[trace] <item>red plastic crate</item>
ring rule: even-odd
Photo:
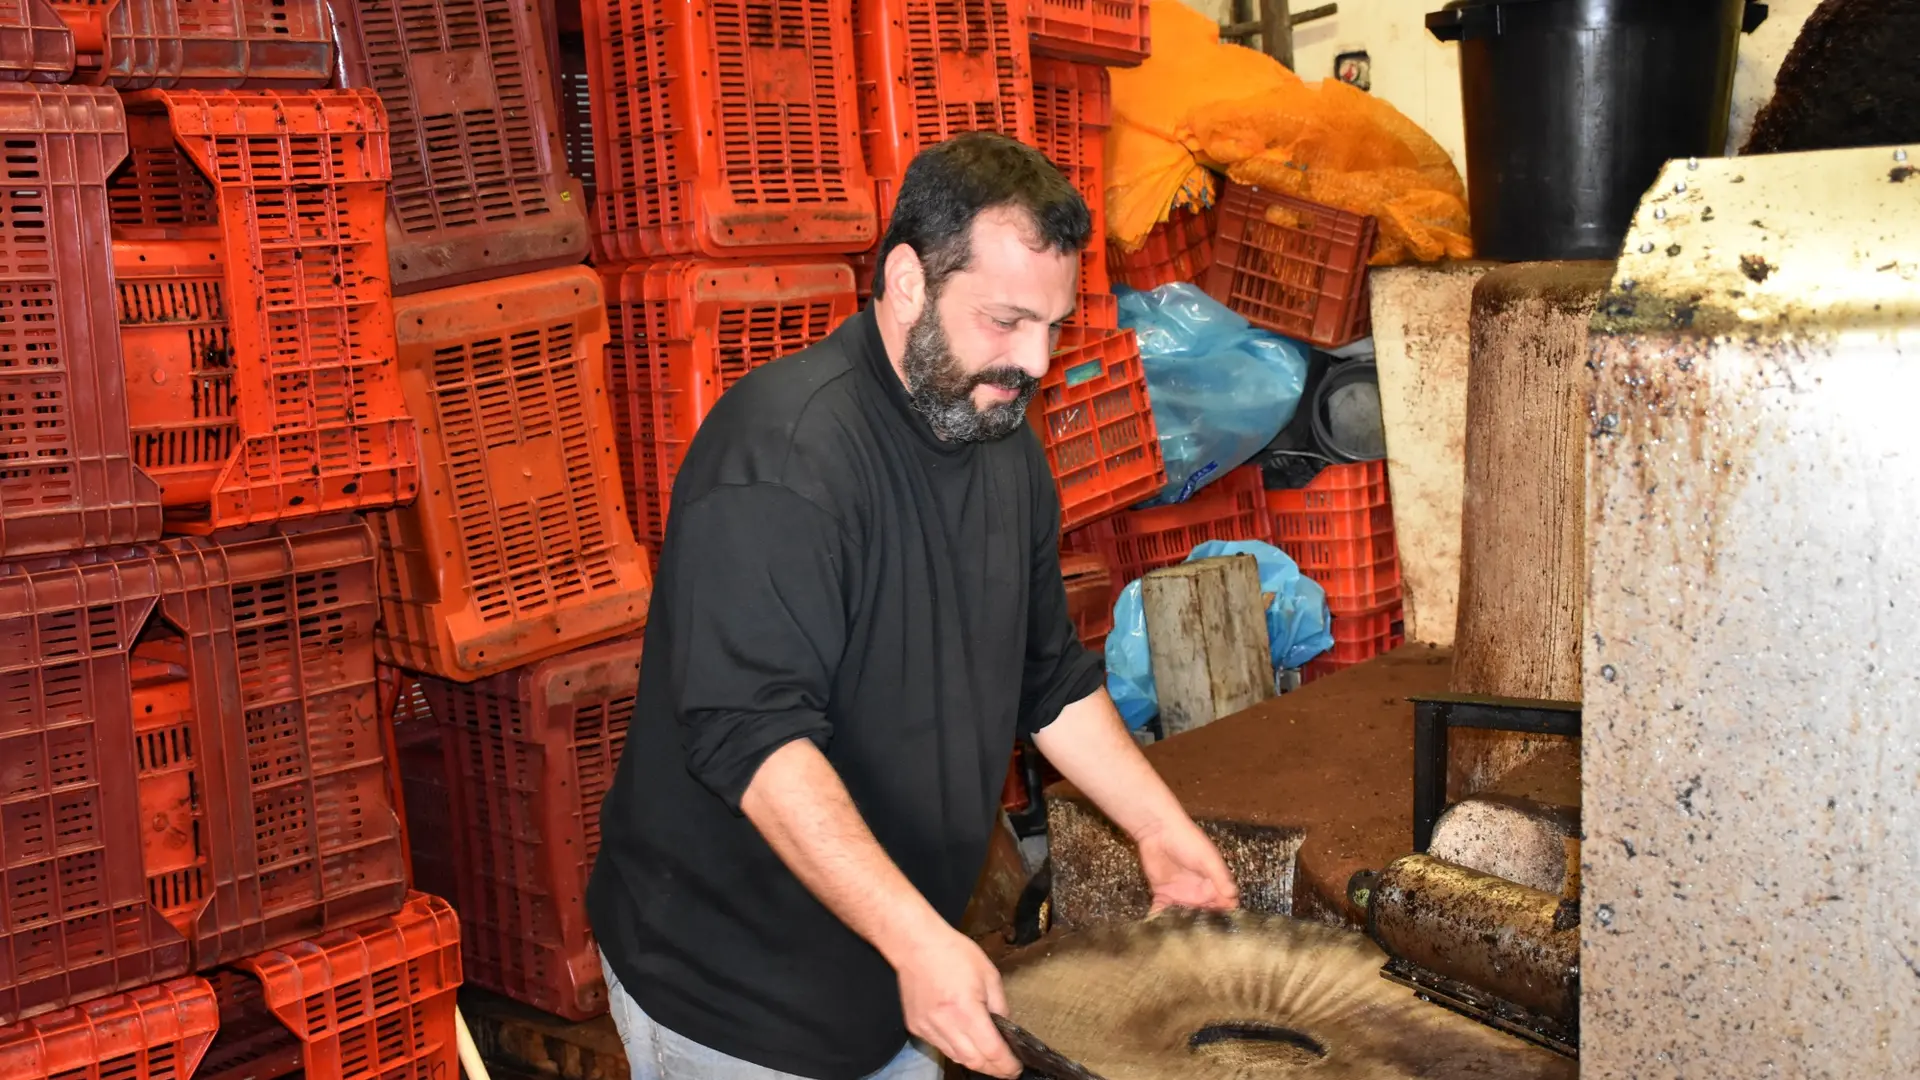
[[[395,376],[393,319],[384,228],[387,158],[384,111],[368,91],[317,91],[301,94],[269,92],[149,92],[128,97],[132,159],[109,190],[136,459],[161,483],[170,529],[195,532],[411,501],[418,487],[418,439]]]
[[[77,59],[76,82],[110,85],[122,89],[318,88],[326,85],[333,72],[334,52],[332,25],[325,0],[56,0],[54,7],[71,30]]]
[[[1091,210],[1092,232],[1080,260],[1080,305],[1072,321],[1084,325],[1108,328],[1118,327],[1117,302],[1107,302],[1112,291],[1107,269],[1105,199],[1105,140],[1111,117],[1110,77],[1104,67],[1036,57],[1032,62],[1035,111],[1035,144],[1077,189]]]
[[[373,677],[374,550],[364,524],[324,522],[298,534],[259,529],[214,540],[180,537],[144,551],[101,552],[75,561],[0,567],[0,674],[8,700],[22,702],[31,721],[0,739],[0,757],[13,777],[0,801],[0,855],[9,869],[0,901],[0,1020],[8,1020],[236,957],[398,906],[405,888],[398,822],[389,802],[385,745],[378,728]],[[49,824],[61,822],[57,847]]]
[[[1295,560],[1303,572],[1326,589],[1330,609],[1337,615],[1362,614],[1401,601],[1401,583],[1384,462],[1367,462],[1327,467],[1304,489],[1268,491],[1268,504],[1274,519],[1275,544]]]
[[[126,381],[116,324],[104,298],[111,295],[111,267],[99,256],[109,237],[106,179],[126,154],[125,120],[117,95],[109,90],[0,83],[0,133],[7,146],[8,176],[0,224],[0,558],[15,558],[158,538],[161,528],[160,490],[133,462],[127,427]]]
[[[848,0],[588,0],[582,7],[590,76],[598,222],[604,257],[623,260],[699,253],[713,258],[840,253],[860,250],[878,239],[873,203],[858,140]]]
[[[1301,674],[1302,684],[1373,658],[1397,647],[1404,642],[1404,635],[1401,606],[1396,603],[1381,611],[1357,616],[1333,616],[1332,621],[1333,648],[1305,665]]]
[[[421,422],[424,489],[414,504],[368,516],[382,549],[382,659],[406,669],[467,681],[630,631],[645,621],[651,585],[646,559],[633,537],[623,498],[620,465],[605,383],[606,310],[599,277],[585,267],[568,267],[402,297],[395,305],[400,378],[410,412]]]
[[[143,796],[136,783],[136,733],[128,689],[129,652],[161,589],[153,560],[101,561],[0,565],[0,693],[14,718],[0,727],[0,867],[0,1025],[191,971],[188,945],[149,902],[141,851],[152,831],[143,815]]]
[[[1027,414],[1044,447],[1059,490],[1063,531],[1073,529],[1155,496],[1167,481],[1148,396],[1146,378],[1133,330],[1110,331],[1070,326],[1063,328],[1052,363]]]
[[[387,230],[394,292],[406,293],[582,262],[589,249],[587,206],[580,187],[568,174],[546,23],[551,16],[541,4],[509,0],[334,0],[345,85],[377,91],[389,117],[392,164]]]
[[[302,1073],[304,1046],[266,1008],[258,979],[235,968],[219,968],[207,975],[218,1004],[219,1030],[191,1080],[277,1080]]]
[[[1103,650],[1106,637],[1113,627],[1112,608],[1115,592],[1113,581],[1105,563],[1096,552],[1061,551],[1060,559],[1069,612],[1075,624],[1081,643],[1092,650]]]
[[[1112,283],[1144,291],[1175,282],[1198,283],[1204,281],[1213,263],[1213,245],[1217,208],[1211,206],[1203,210],[1181,208],[1171,211],[1167,221],[1155,225],[1138,251],[1126,252],[1111,243],[1108,248],[1109,279]]]
[[[258,980],[263,1006],[299,1041],[304,1080],[381,1080],[392,1077],[453,1080],[458,1074],[454,1012],[456,991],[461,982],[459,927],[453,909],[439,897],[414,892],[397,913],[247,957],[237,965]]]
[[[76,58],[72,34],[50,0],[0,0],[0,81],[65,82],[72,74]]]
[[[1368,264],[1377,229],[1376,220],[1259,188],[1230,183],[1225,184],[1218,211],[1213,263],[1204,280],[1205,292],[1260,327],[1323,348],[1338,348],[1371,334]]]
[[[213,989],[204,978],[186,977],[117,994],[0,1029],[0,1075],[10,1080],[186,1080],[194,1075],[220,1021]]]
[[[1029,9],[1033,54],[1108,66],[1135,67],[1148,57],[1151,47],[1150,5],[1148,0],[1030,0]]]
[[[1266,504],[1262,473],[1258,466],[1242,466],[1200,490],[1184,503],[1123,511],[1076,532],[1067,540],[1075,550],[1096,550],[1104,557],[1118,589],[1154,570],[1183,563],[1196,545],[1211,540],[1272,542],[1272,520]]]
[[[873,184],[882,237],[908,164],[921,149],[967,131],[996,131],[1032,145],[1035,137],[1032,77],[1022,0],[852,0],[857,53],[860,139]]]
[[[153,558],[162,585],[159,609],[132,650],[138,787],[143,823],[153,830],[144,859],[150,902],[190,940],[198,970],[397,908],[406,893],[399,820],[390,802],[386,742],[382,736],[374,676],[373,633],[377,612],[373,539],[363,523],[338,518],[297,532],[259,528],[214,539],[182,538],[163,542]]]
[[[425,677],[420,683],[440,731],[441,760],[409,756],[406,786],[441,787],[460,828],[449,833],[456,876],[454,900],[462,921],[463,954],[469,982],[525,1003],[576,1020],[606,1012],[606,991],[584,904],[587,880],[599,847],[599,810],[624,744],[638,686],[642,641],[635,637],[571,653],[468,685]]]
[[[697,428],[722,393],[751,370],[819,341],[857,310],[852,273],[845,262],[762,264],[679,261],[602,267],[612,330],[608,358],[629,508],[638,538],[657,556],[664,534],[673,478]]]

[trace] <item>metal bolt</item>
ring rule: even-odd
[[[1693,157],[1688,160],[1687,168],[1690,170],[1698,170],[1700,163],[1698,157]]]
[[[1657,207],[1654,211],[1653,217],[1657,220],[1665,220],[1668,215],[1664,207]]]
[[[1684,179],[1676,182],[1674,189],[1676,193],[1683,193],[1687,191],[1687,185]]]
[[[1606,904],[1601,904],[1596,909],[1596,919],[1602,927],[1609,927],[1613,920],[1614,915],[1612,907]]]
[[[1894,159],[1898,162],[1905,163],[1908,159],[1908,152],[1904,149],[1897,149],[1894,154]]]
[[[1615,667],[1611,665],[1603,665],[1600,672],[1603,679],[1609,682],[1615,681],[1617,674]]]
[[[1601,422],[1602,429],[1608,431],[1612,431],[1616,429],[1618,425],[1618,415],[1610,413],[1602,417]]]
[[[1648,254],[1654,251],[1655,246],[1650,240],[1642,244],[1639,248],[1639,252],[1643,254]]]
[[[1637,286],[1637,282],[1633,279],[1623,279],[1620,284],[1620,287],[1623,292],[1632,292]]]

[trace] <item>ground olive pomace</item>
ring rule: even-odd
[[[1403,1077],[1436,1080],[1575,1080],[1578,1064],[1420,1000],[1411,991],[1380,977],[1385,955],[1362,934],[1287,917],[1241,911],[1228,914],[1168,912],[1144,921],[1102,926],[1049,939],[1009,958],[1003,966],[1010,1018],[1049,1047],[1107,1080],[1274,1080],[1295,1075],[1322,1080],[1390,1080]]]
[[[1777,76],[1773,98],[1759,113],[1742,154],[1793,152],[1899,144],[1920,138],[1920,0],[1826,0],[1811,14]]]

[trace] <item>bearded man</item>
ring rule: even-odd
[[[1068,613],[1058,556],[1060,514],[1054,480],[1025,414],[1076,299],[1078,259],[1091,231],[1086,203],[1039,152],[1000,135],[968,134],[923,151],[907,171],[879,257],[872,304],[819,344],[755,370],[723,395],[697,433],[674,482],[634,716],[602,817],[603,840],[587,894],[614,1015],[636,1080],[767,1080],[771,1078],[935,1080],[939,1055],[980,1073],[1012,1078],[1021,1071],[989,1017],[1006,1009],[997,972],[976,944],[955,930],[984,859],[1012,744],[1025,736],[1135,841],[1157,903],[1231,908],[1238,895],[1220,856],[1141,755],[1106,694],[1102,664],[1080,646]]]

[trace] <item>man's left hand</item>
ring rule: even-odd
[[[1140,860],[1152,893],[1152,912],[1169,907],[1185,907],[1226,910],[1238,907],[1238,890],[1217,848],[1190,819],[1161,827],[1140,840],[1138,845]]]

